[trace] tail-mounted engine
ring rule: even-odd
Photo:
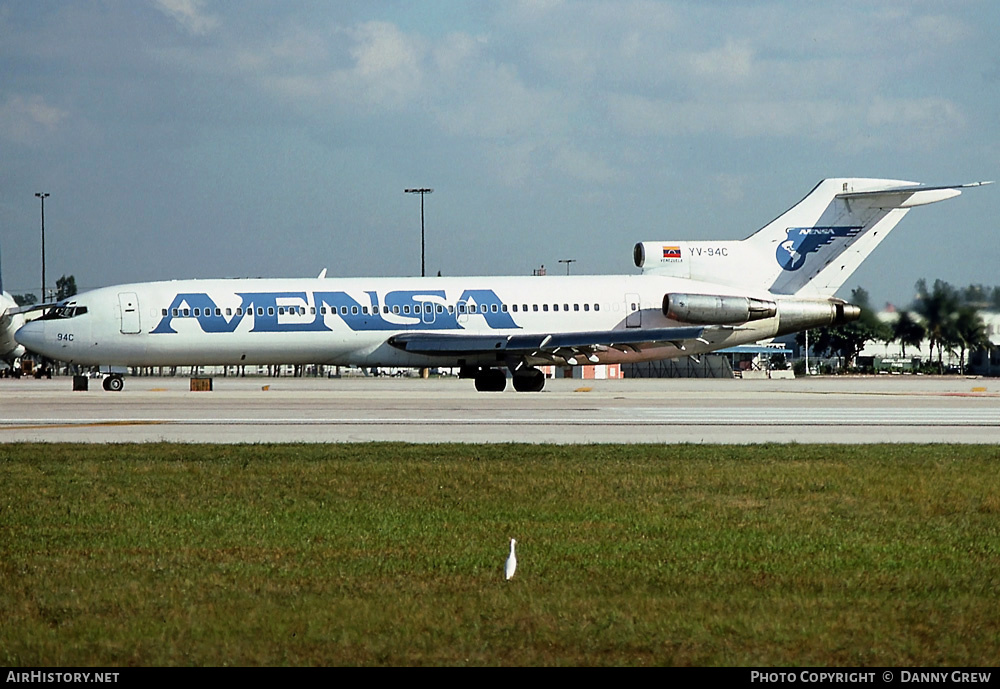
[[[777,312],[776,302],[747,297],[672,293],[664,295],[662,307],[663,312],[666,317],[679,322],[690,323],[723,325],[741,323],[773,317]]]
[[[836,325],[856,320],[860,317],[860,307],[838,300],[781,299],[776,301],[739,296],[669,293],[663,297],[662,311],[666,317],[677,322],[710,325],[731,325],[777,317],[779,323],[775,336],[817,327]]]

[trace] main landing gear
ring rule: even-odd
[[[506,386],[506,376],[503,369],[491,368],[481,369],[474,376],[476,390],[480,392],[503,392]]]
[[[482,368],[466,372],[460,377],[470,377],[474,378],[476,390],[482,392],[501,392],[505,390],[507,380],[505,370],[498,368]],[[535,368],[527,367],[512,373],[512,380],[514,389],[519,392],[539,392],[544,388],[545,376],[541,371]]]
[[[124,380],[122,376],[118,374],[111,374],[103,379],[103,386],[104,390],[114,392],[121,392],[124,386]]]
[[[541,370],[529,367],[513,373],[512,380],[515,390],[519,392],[539,392],[544,388],[545,377]]]

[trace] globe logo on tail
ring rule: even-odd
[[[799,270],[805,262],[809,253],[817,252],[820,248],[831,243],[836,239],[855,237],[861,230],[863,226],[818,226],[816,227],[793,227],[786,230],[787,239],[779,244],[776,253],[777,262],[784,270],[791,271]]]

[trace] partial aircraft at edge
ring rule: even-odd
[[[0,343],[13,349],[10,334],[27,349],[50,359],[86,366],[138,366],[296,364],[355,365],[365,367],[455,367],[481,391],[504,391],[508,370],[517,391],[541,391],[545,376],[536,366],[630,363],[701,354],[811,328],[857,320],[861,309],[832,296],[911,208],[951,198],[975,184],[930,187],[899,180],[844,178],[822,180],[802,201],[748,238],[738,241],[648,241],[635,244],[634,261],[643,274],[627,276],[360,278],[269,279],[190,280],[129,284],[96,289],[46,307],[42,317],[24,324],[21,308],[0,309]],[[105,379],[105,389],[122,390],[123,378],[113,374]]]

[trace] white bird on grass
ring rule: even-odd
[[[510,553],[505,565],[505,579],[510,580],[514,575],[516,569],[517,563],[515,552],[515,548],[516,540],[512,538],[510,544]]]

